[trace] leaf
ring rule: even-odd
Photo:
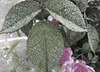
[[[16,69],[15,69],[10,72],[16,72]]]
[[[98,48],[99,36],[95,28],[94,26],[93,28],[93,26],[89,24],[88,27],[88,38],[89,44],[91,48],[91,49],[95,54],[95,52]]]
[[[13,57],[13,61],[15,64],[19,64],[19,58],[15,56]]]
[[[69,30],[68,28],[64,27],[64,30],[66,34],[67,41],[71,47],[71,45],[75,44],[76,42],[79,41],[81,38],[83,38],[86,33],[85,32],[79,33],[78,32],[74,32],[74,31]],[[65,31],[65,30],[67,30]],[[67,32],[66,32],[67,31]]]
[[[79,9],[77,8],[79,7],[77,7],[71,2],[67,0],[62,1],[64,0],[49,0],[45,2],[45,8],[54,18],[55,19],[60,22],[69,29],[76,32],[85,32],[88,30],[84,28],[87,26],[86,25],[83,18],[81,13]]]
[[[43,13],[44,19],[47,19],[49,15],[50,15],[48,11],[44,10],[43,9]],[[39,20],[42,20],[42,13],[41,11],[38,15],[37,14],[35,18]]]
[[[25,0],[28,1],[35,1],[39,3],[41,3],[41,0]],[[43,4],[45,1],[47,0],[43,0]]]
[[[68,33],[68,30],[64,25],[63,28],[66,34]]]
[[[73,51],[77,52],[81,50],[81,48],[79,47],[77,47],[73,49],[75,50]]]
[[[28,36],[29,32],[31,29],[33,25],[33,21],[31,20],[28,24],[22,27],[21,30],[26,36]]]
[[[94,1],[89,3],[90,6],[94,6],[96,8],[100,6],[100,0],[94,0]]]
[[[34,72],[39,72],[42,71],[38,68],[36,68]]]
[[[61,58],[61,53],[62,55],[64,45],[62,36],[60,31],[59,31],[57,26],[51,22],[49,21],[45,21],[47,22],[39,22],[34,26],[33,27],[29,34],[27,44],[27,52],[28,56],[34,65],[39,67],[41,71],[42,72],[51,72],[51,71],[54,67],[55,65],[59,63],[59,59]]]
[[[88,23],[96,27],[97,27],[99,22],[100,22],[100,10],[94,8],[91,8],[87,9],[87,15],[88,17],[86,18],[90,18],[88,20]]]
[[[11,47],[10,48],[9,52],[6,54],[9,55],[11,53],[14,48],[18,45],[19,41],[18,41],[14,43],[13,43]]]
[[[91,51],[91,49],[88,43],[86,42],[82,47],[82,51],[83,53],[87,53]]]
[[[30,22],[41,10],[40,11],[40,7],[38,3],[34,1],[25,1],[21,2],[18,4],[12,7],[9,11],[6,17],[5,16],[5,20],[1,31],[0,32],[1,33],[9,33],[15,31],[19,29]]]
[[[97,63],[98,59],[98,56],[94,56],[91,61],[93,63]]]
[[[100,52],[100,46],[99,44],[97,49],[96,52]]]
[[[93,56],[91,52],[89,52],[88,55],[88,59],[91,60]]]
[[[9,48],[7,47],[6,46],[3,50],[7,51]]]
[[[21,64],[18,66],[24,70],[31,70],[31,68],[26,64],[22,64],[24,63]]]
[[[88,1],[86,0],[74,0],[76,4],[79,8],[81,11],[82,12],[84,12],[85,11],[88,6],[89,8]]]
[[[14,66],[11,64],[9,64],[8,67],[8,69],[12,69],[10,70],[14,69]]]

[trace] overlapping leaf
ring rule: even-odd
[[[96,29],[94,29],[96,28],[91,25],[88,25],[88,36],[89,44],[91,48],[91,49],[95,54],[95,52],[98,48],[99,36]]]
[[[29,34],[27,45],[27,53],[30,59],[34,65],[40,68],[41,72],[51,72],[52,68],[53,69],[55,65],[59,63],[59,60],[61,56],[63,48],[63,40],[61,34],[56,25],[51,22],[47,21],[45,22],[40,22],[38,23],[34,26],[33,27]]]
[[[88,43],[87,42],[83,44],[85,45],[82,46],[82,52],[84,53],[88,53],[92,50],[91,49]]]
[[[66,33],[67,42],[68,42],[70,46],[77,42],[78,41],[82,38],[84,37],[85,33],[81,32],[83,33],[80,33],[72,31],[65,27],[64,29],[64,31],[66,28],[67,32],[65,31]]]
[[[33,21],[31,20],[28,24],[22,27],[21,30],[26,36],[28,36],[29,32],[31,29],[33,25]]]
[[[12,7],[9,11],[6,17],[5,16],[5,20],[1,31],[0,32],[1,33],[7,33],[12,32],[17,30],[23,26],[29,23],[31,19],[32,20],[40,11],[40,7],[38,3],[34,1],[24,1]]]
[[[88,3],[88,1],[86,0],[72,0],[75,1],[76,4],[82,13],[83,12],[85,11],[88,6],[89,8]]]
[[[79,7],[77,7],[71,2],[67,0],[49,0],[45,2],[45,4],[46,10],[50,12],[50,13],[53,17],[64,25],[69,29],[73,31],[79,32],[83,32],[87,31],[85,28],[85,23],[81,13],[79,9],[77,8]]]

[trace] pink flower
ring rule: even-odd
[[[73,55],[71,48],[66,48],[64,47],[63,53],[61,59],[60,60],[61,64],[63,64],[59,70],[58,72],[95,72],[95,71],[92,67],[88,66],[87,66],[85,61],[79,62],[79,60],[73,61],[75,60],[71,58],[72,53]]]
[[[88,0],[88,2],[91,2],[95,0],[93,0]]]
[[[63,64],[67,61],[72,61],[71,56],[73,53],[71,49],[72,48],[68,48],[64,47],[62,56],[60,60],[61,64]]]

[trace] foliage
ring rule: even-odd
[[[61,56],[62,52],[64,46],[70,46],[72,49],[74,53],[73,56],[77,59],[84,60],[86,61],[88,65],[93,66],[98,63],[99,63],[98,60],[100,60],[100,42],[99,38],[100,34],[100,0],[96,0],[91,2],[89,2],[86,0],[27,0],[17,4],[11,8],[5,18],[5,20],[1,31],[0,32],[1,34],[6,33],[10,33],[16,31],[20,29],[24,32],[27,37],[28,35],[27,46],[27,50],[26,50],[28,57],[31,61],[36,67],[36,72],[51,72],[53,68],[57,65],[59,65],[59,60]],[[55,20],[56,20],[60,22],[58,27],[53,23],[47,20],[47,19],[50,14]],[[38,22],[36,22],[37,19],[41,20]],[[28,70],[29,68],[23,64],[21,65],[27,67]],[[12,72],[16,72],[15,68]],[[11,48],[10,52],[11,51],[15,48]],[[17,45],[16,43],[14,47]],[[32,24],[35,23],[35,25]]]

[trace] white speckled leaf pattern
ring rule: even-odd
[[[39,4],[37,2],[33,1],[22,1],[24,2],[19,2],[21,3],[17,4],[11,8],[5,18],[5,19],[2,29],[0,33],[7,33],[12,32],[17,30],[23,26],[29,23],[30,21],[31,20],[41,11],[40,8]]]
[[[53,69],[55,65],[59,63],[59,60],[61,57],[64,45],[63,40],[61,33],[58,29],[56,25],[49,21],[45,21],[47,22],[40,22],[38,23],[34,26],[33,27],[29,34],[28,40],[27,43],[27,53],[30,59],[35,66],[42,65],[41,67],[39,66],[41,70],[41,72],[51,72],[51,69]]]
[[[95,28],[96,27],[91,26],[93,25],[88,24],[88,36],[89,44],[91,48],[91,49],[95,54],[95,52],[98,48],[99,38],[99,36]]]
[[[86,29],[85,28],[86,24],[85,23],[81,13],[77,6],[75,5],[71,2],[67,0],[50,0],[46,1],[45,5],[47,12],[48,10],[53,17],[64,25],[69,29],[73,31],[80,32],[84,32],[88,30]]]

